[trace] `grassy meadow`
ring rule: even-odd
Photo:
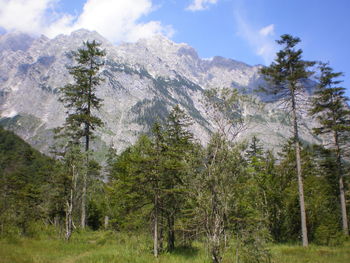
[[[115,233],[106,231],[92,232],[88,232],[75,233],[69,242],[60,239],[54,234],[42,236],[35,236],[31,238],[7,238],[0,240],[0,262],[3,263],[130,263],[149,263],[153,262],[176,263],[184,263],[188,262],[199,263],[211,262],[202,243],[194,243],[191,248],[179,248],[173,253],[164,253],[156,260],[152,254],[152,242],[146,235],[136,234],[131,235],[124,233]],[[341,246],[335,247],[311,246],[307,248],[303,248],[297,245],[271,245],[272,262],[279,263],[350,263],[350,242],[347,242]],[[228,253],[222,262],[231,263],[237,263],[237,259],[232,257],[232,253]]]

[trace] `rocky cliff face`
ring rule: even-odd
[[[291,136],[290,124],[286,113],[280,105],[280,101],[266,97],[254,95],[253,90],[262,83],[262,77],[258,74],[259,66],[250,66],[244,63],[221,57],[215,57],[211,59],[201,59],[193,48],[183,43],[175,43],[162,36],[158,36],[135,43],[126,43],[115,46],[97,33],[84,30],[79,30],[68,36],[60,35],[53,39],[42,36],[35,39],[27,35],[17,33],[0,36],[0,124],[14,131],[34,146],[46,153],[53,142],[52,129],[63,124],[65,118],[65,109],[58,101],[58,88],[73,81],[65,67],[74,63],[68,53],[82,46],[83,41],[94,40],[100,41],[107,54],[102,74],[106,81],[98,88],[98,96],[104,100],[102,109],[97,113],[106,124],[99,132],[94,148],[104,148],[112,144],[120,151],[134,142],[141,133],[147,132],[154,121],[165,117],[174,105],[179,104],[194,120],[193,131],[196,137],[205,144],[215,127],[214,122],[206,112],[203,102],[203,90],[210,88],[235,88],[253,97],[249,102],[242,102],[241,114],[250,120],[248,126],[240,135],[240,140],[256,134],[270,148],[278,147],[282,139]],[[305,113],[301,113],[301,138],[312,143],[320,140],[310,133],[314,123]]]

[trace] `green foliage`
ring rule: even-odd
[[[46,192],[53,174],[54,161],[38,152],[32,148],[25,142],[17,136],[10,132],[4,130],[0,126],[0,221],[0,235],[14,235],[19,234],[30,235],[29,227],[32,222],[45,219],[48,215]]]
[[[63,102],[67,110],[68,118],[67,116],[64,131],[72,141],[76,143],[80,138],[85,137],[86,139],[86,148],[89,149],[89,139],[92,135],[92,131],[97,127],[101,127],[103,123],[99,118],[92,114],[92,110],[98,110],[101,106],[101,99],[96,96],[96,87],[104,80],[99,76],[99,71],[104,62],[102,60],[106,52],[100,49],[100,44],[95,41],[90,42],[84,42],[84,48],[79,49],[75,52],[72,52],[74,58],[77,64],[76,66],[69,67],[69,73],[74,78],[75,84],[68,84],[60,89],[60,101]]]
[[[144,221],[140,221],[141,217],[145,221],[145,217],[149,215],[151,209],[149,204],[152,204],[152,191],[151,187],[154,179],[150,165],[146,166],[148,161],[152,162],[152,158],[149,153],[151,150],[151,142],[147,137],[143,136],[139,140],[134,146],[128,148],[118,157],[111,168],[111,172],[109,176],[110,181],[107,187],[107,191],[113,210],[114,227],[118,229],[122,228],[131,229],[137,229],[143,225]]]
[[[326,165],[334,167],[335,163],[335,159],[329,159],[324,150],[319,147],[304,147],[301,152],[305,189],[305,196],[307,212],[307,221],[309,236],[310,240],[320,244],[325,244],[329,245],[337,242],[340,229],[339,220],[339,216],[333,212],[338,209],[337,200],[336,184],[328,179],[333,175],[333,170],[320,169]],[[280,193],[280,200],[278,208],[281,220],[275,221],[275,226],[277,235],[273,235],[276,241],[296,241],[300,235],[300,228],[298,198],[295,165],[295,154],[292,145],[292,141],[285,145],[281,154],[281,161],[277,167],[279,186],[277,193]],[[324,231],[326,229],[330,230],[328,232]]]
[[[343,231],[345,235],[349,235],[347,211],[345,187],[344,186],[344,151],[348,144],[348,137],[350,130],[350,110],[347,103],[348,99],[345,95],[345,89],[336,85],[342,82],[336,79],[343,74],[339,72],[333,72],[333,69],[326,63],[321,63],[320,68],[321,73],[319,78],[320,82],[313,101],[313,107],[310,112],[312,115],[316,115],[320,126],[314,129],[315,134],[326,134],[332,137],[332,148],[335,152],[336,158],[335,176],[338,180],[339,188],[340,204],[342,217]]]
[[[182,229],[185,228],[184,223],[179,217],[186,202],[186,187],[188,179],[189,168],[188,164],[193,146],[192,140],[193,136],[186,128],[192,123],[185,113],[176,105],[170,113],[164,126],[156,122],[152,130],[153,138],[145,136],[141,136],[136,144],[122,153],[111,167],[109,177],[112,179],[107,188],[112,201],[112,205],[115,209],[114,216],[114,223],[116,228],[128,228],[134,229],[145,227],[145,220],[149,224],[157,218],[160,223],[160,242],[161,244],[164,236],[167,232],[168,250],[173,250],[175,247],[175,235],[177,220],[181,222]],[[129,220],[124,220],[125,215]]]
[[[277,52],[275,60],[269,67],[265,67],[261,69],[261,72],[264,76],[266,81],[271,84],[268,89],[264,89],[265,92],[275,95],[283,95],[283,98],[288,101],[294,100],[297,93],[305,89],[301,82],[311,76],[314,73],[307,68],[314,66],[315,62],[301,60],[303,51],[300,49],[295,49],[296,45],[301,41],[299,38],[286,34],[281,36],[280,40],[275,41],[284,48]]]
[[[81,145],[81,139],[84,138],[85,151],[86,155],[85,162],[86,173],[81,175],[82,181],[78,186],[82,185],[81,204],[81,227],[85,229],[86,221],[86,200],[88,184],[91,174],[87,174],[91,172],[89,159],[90,141],[93,137],[93,131],[98,127],[104,126],[102,120],[92,112],[100,109],[102,100],[96,96],[96,88],[103,80],[100,76],[100,69],[104,63],[103,59],[105,55],[105,51],[100,49],[101,44],[94,41],[90,42],[84,42],[84,47],[72,52],[73,57],[77,65],[68,68],[70,75],[74,78],[75,84],[68,84],[60,89],[60,100],[67,109],[67,117],[64,126],[56,129],[56,137],[65,137],[68,141],[68,149],[72,145]],[[67,209],[66,214],[71,215],[68,211],[72,209],[76,210],[76,206],[70,201]],[[76,187],[72,187],[70,196],[77,195],[76,191]],[[71,180],[75,186],[77,179]],[[66,222],[68,219],[71,216],[66,216]]]
[[[320,124],[320,128],[315,128],[314,131],[317,134],[331,133],[336,132],[340,135],[345,132],[350,130],[350,111],[347,105],[348,98],[345,95],[345,88],[337,86],[342,82],[336,79],[343,75],[341,72],[333,72],[333,69],[326,63],[320,63],[320,69],[319,84],[313,99],[313,107],[309,114],[316,115]]]
[[[262,161],[264,151],[259,139],[255,136],[253,136],[251,142],[251,143],[246,151],[246,156],[248,160],[248,162],[253,163],[257,162]]]
[[[328,222],[328,224],[319,225],[315,230],[314,237],[314,243],[318,245],[329,246],[339,246],[343,244],[346,240],[346,238],[341,231],[337,230],[338,229],[337,225],[333,222]]]
[[[201,150],[198,154],[194,167],[195,169],[190,182],[190,197],[193,201],[192,209],[194,225],[197,232],[204,232],[207,239],[209,251],[212,258],[212,262],[220,262],[225,260],[225,255],[238,256],[242,259],[243,255],[254,254],[255,260],[262,262],[268,262],[269,256],[269,251],[267,248],[267,244],[270,239],[270,235],[267,226],[267,221],[264,217],[265,208],[262,190],[262,175],[260,169],[255,170],[257,163],[249,167],[240,152],[240,148],[230,143],[222,136],[215,134],[206,148]]]
[[[247,263],[264,263],[262,262],[270,263],[272,258],[270,250],[268,246],[268,242],[270,236],[266,228],[256,223],[250,226],[243,230],[239,231],[239,235],[237,235],[236,246],[236,257],[238,258],[238,262]]]
[[[282,49],[276,53],[277,56],[275,60],[269,67],[265,67],[260,70],[260,73],[263,74],[265,79],[271,86],[265,90],[268,94],[281,95],[283,99],[290,111],[293,129],[293,138],[295,146],[295,158],[298,181],[300,214],[301,218],[301,234],[303,246],[308,246],[308,238],[306,218],[306,213],[304,197],[303,175],[302,174],[300,150],[299,128],[297,110],[298,112],[300,106],[298,103],[305,89],[304,81],[314,73],[308,69],[316,63],[314,62],[302,60],[302,49],[295,50],[295,46],[300,42],[300,39],[287,34],[281,36],[281,39],[276,42],[282,46]]]

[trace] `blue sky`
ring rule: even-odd
[[[350,96],[350,18],[350,0],[344,0],[167,0],[14,0],[0,0],[0,28],[4,31],[19,30],[35,34],[45,34],[51,37],[61,33],[68,33],[80,27],[96,30],[107,38],[116,43],[123,41],[135,41],[139,38],[161,33],[167,36],[176,42],[184,42],[194,47],[202,58],[207,58],[218,55],[235,59],[252,65],[261,64],[268,65],[272,60],[278,48],[274,41],[281,35],[287,33],[300,37],[302,41],[300,46],[304,51],[304,58],[310,60],[329,61],[331,66],[337,71],[341,71],[345,73],[343,86],[348,89],[347,95]]]

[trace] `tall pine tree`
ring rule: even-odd
[[[302,82],[313,74],[313,72],[307,69],[314,65],[314,62],[306,61],[302,60],[302,55],[303,51],[300,49],[295,49],[295,47],[300,41],[300,39],[287,34],[281,36],[281,39],[276,42],[284,47],[278,52],[275,61],[268,67],[261,68],[261,72],[264,76],[266,81],[273,85],[265,91],[271,94],[278,94],[283,96],[291,112],[296,159],[297,173],[298,180],[299,200],[301,217],[302,233],[302,240],[303,246],[308,246],[308,242],[304,196],[300,151],[299,133],[299,129],[297,111],[299,106],[298,103],[298,95],[306,89]]]
[[[192,120],[178,105],[174,106],[167,119],[166,125],[164,133],[165,137],[166,148],[163,154],[165,155],[163,177],[164,187],[167,194],[165,195],[164,200],[165,212],[168,234],[168,250],[171,251],[175,249],[175,221],[184,202],[183,198],[184,186],[188,172],[186,165],[190,153],[193,146],[193,134],[188,129],[192,124]]]
[[[103,123],[100,118],[93,114],[93,110],[98,110],[101,106],[101,99],[96,96],[96,88],[103,80],[100,75],[100,70],[103,64],[103,58],[105,55],[105,51],[100,49],[100,44],[95,41],[90,42],[84,42],[84,47],[79,49],[75,52],[73,52],[73,57],[77,64],[69,68],[69,73],[74,79],[75,84],[68,84],[60,89],[60,99],[64,104],[67,109],[68,116],[65,123],[64,128],[65,134],[67,134],[73,143],[78,143],[82,137],[84,138],[85,150],[87,154],[86,161],[86,166],[88,166],[89,161],[88,152],[90,148],[90,141],[96,127],[101,127]],[[86,173],[83,178],[81,213],[81,227],[84,228],[86,223],[86,199],[87,177]]]
[[[335,151],[337,163],[336,173],[338,180],[339,191],[342,219],[342,225],[344,234],[348,235],[349,233],[346,206],[346,200],[344,187],[343,154],[343,148],[345,142],[346,142],[344,137],[350,130],[350,111],[347,103],[348,99],[345,95],[345,88],[338,86],[341,82],[338,77],[342,76],[342,72],[334,72],[332,68],[326,63],[321,63],[320,68],[320,75],[318,88],[313,99],[313,107],[310,113],[317,116],[320,126],[313,131],[318,135],[321,134],[330,134],[333,138],[333,148]]]

